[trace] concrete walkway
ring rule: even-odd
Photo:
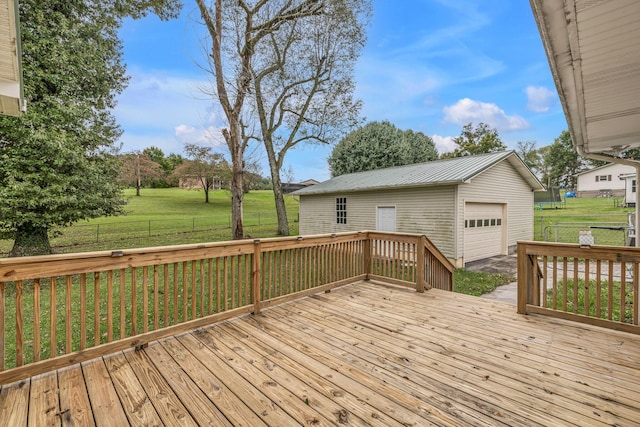
[[[507,256],[496,256],[481,260],[468,263],[464,266],[467,270],[486,273],[501,274],[513,278],[513,282],[498,287],[493,291],[480,297],[489,299],[511,303],[515,305],[517,301],[517,283],[515,279],[517,276],[517,258],[514,254]]]

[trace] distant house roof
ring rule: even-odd
[[[342,175],[316,185],[296,191],[294,195],[307,195],[384,189],[393,188],[451,185],[465,183],[499,162],[506,160],[521,174],[534,191],[540,191],[544,189],[541,183],[531,171],[513,151],[505,151],[501,152],[434,161],[429,162],[357,173]]]

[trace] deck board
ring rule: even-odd
[[[308,425],[439,426],[460,425],[591,425],[636,425],[640,417],[640,336],[534,315],[517,315],[513,305],[436,290],[418,294],[406,288],[361,282],[264,310],[261,315],[238,318],[158,341],[141,350],[125,351],[2,387],[0,391],[0,425],[216,425],[253,426]]]

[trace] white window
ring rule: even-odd
[[[636,192],[636,180],[634,180],[636,179],[632,180],[631,188],[631,192],[634,193]]]
[[[612,181],[611,175],[601,175],[595,177],[596,181],[597,182],[608,181]]]

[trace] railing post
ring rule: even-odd
[[[416,291],[422,293],[424,292],[425,288],[425,243],[424,236],[420,236],[416,238],[417,251],[416,258]]]
[[[530,301],[529,296],[532,291],[532,271],[528,256],[526,253],[526,243],[518,242],[517,245],[517,282],[518,286],[517,297],[517,312],[520,314],[527,314],[526,306]]]
[[[372,255],[371,240],[367,232],[367,238],[363,242],[363,272],[367,278],[364,279],[369,280],[370,275],[372,271]]]
[[[261,291],[260,287],[261,279],[261,264],[260,260],[261,256],[261,247],[260,240],[256,239],[254,242],[254,246],[252,276],[252,299],[254,306],[253,314],[255,315],[260,313],[261,299]]]

